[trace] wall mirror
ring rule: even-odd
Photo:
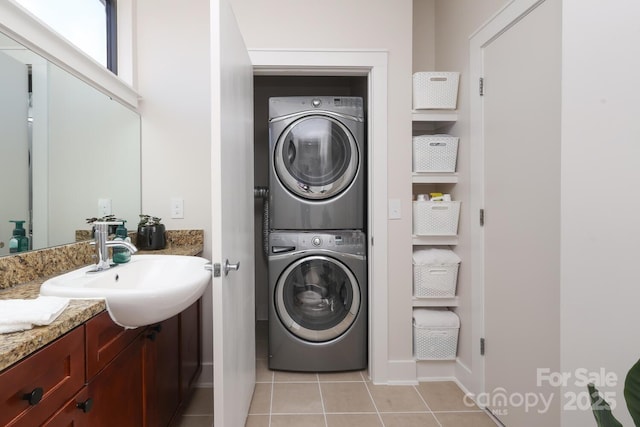
[[[128,229],[135,228],[141,206],[140,159],[140,118],[138,113],[108,96],[0,32],[0,256],[9,255],[9,243],[14,225],[9,220],[25,221],[26,233],[30,241],[30,249],[38,249],[70,243],[76,240],[76,230],[89,230],[86,218],[103,216],[105,209],[119,218],[127,220]]]

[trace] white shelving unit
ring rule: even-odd
[[[445,130],[458,120],[458,114],[456,110],[413,110],[412,115],[412,127],[415,133],[423,132],[428,134],[445,133],[439,130]],[[413,193],[417,195],[416,186],[428,186],[432,185],[449,187],[458,183],[458,173],[436,173],[412,172],[412,179]],[[431,361],[418,360],[418,376],[421,376],[420,372],[428,372],[428,376],[448,376],[453,368],[454,361],[440,360]],[[412,246],[454,246],[458,244],[458,236],[412,235]],[[417,297],[413,296],[412,301],[412,307],[456,307],[460,304],[458,297],[441,298]]]

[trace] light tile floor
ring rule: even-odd
[[[267,350],[266,327],[259,322],[256,331],[256,385],[247,421],[245,427],[490,427],[496,426],[492,419],[476,406],[470,407],[464,403],[464,394],[454,382],[435,382],[421,383],[416,386],[397,386],[375,385],[369,381],[366,371],[337,373],[294,373],[269,370],[267,366]],[[212,426],[213,412],[212,408],[213,394],[212,389],[198,389],[183,416],[180,427]]]

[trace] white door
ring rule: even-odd
[[[222,264],[221,276],[213,278],[214,364],[214,426],[219,427],[243,427],[247,416],[255,383],[254,261],[253,130],[253,70],[233,13],[227,0],[211,0],[211,26],[212,160],[212,231],[212,262]],[[237,271],[231,270],[225,275],[224,266],[225,260],[232,264],[240,263]]]
[[[507,29],[484,47],[484,94],[483,98],[484,126],[484,298],[486,351],[485,356],[485,391],[492,397],[488,406],[506,426],[526,427],[559,425],[559,390],[537,382],[538,369],[559,370],[560,352],[559,332],[560,262],[560,127],[561,1],[546,0]],[[546,399],[556,396],[549,408],[541,401],[529,408],[519,399],[530,397],[532,403],[533,395]],[[502,394],[507,400],[499,400]]]

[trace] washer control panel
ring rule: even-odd
[[[366,233],[359,231],[341,230],[332,232],[306,231],[275,231],[270,233],[269,238],[269,244],[270,254],[274,255],[307,250],[328,250],[341,253],[349,253],[359,255],[365,255],[367,246]]]

